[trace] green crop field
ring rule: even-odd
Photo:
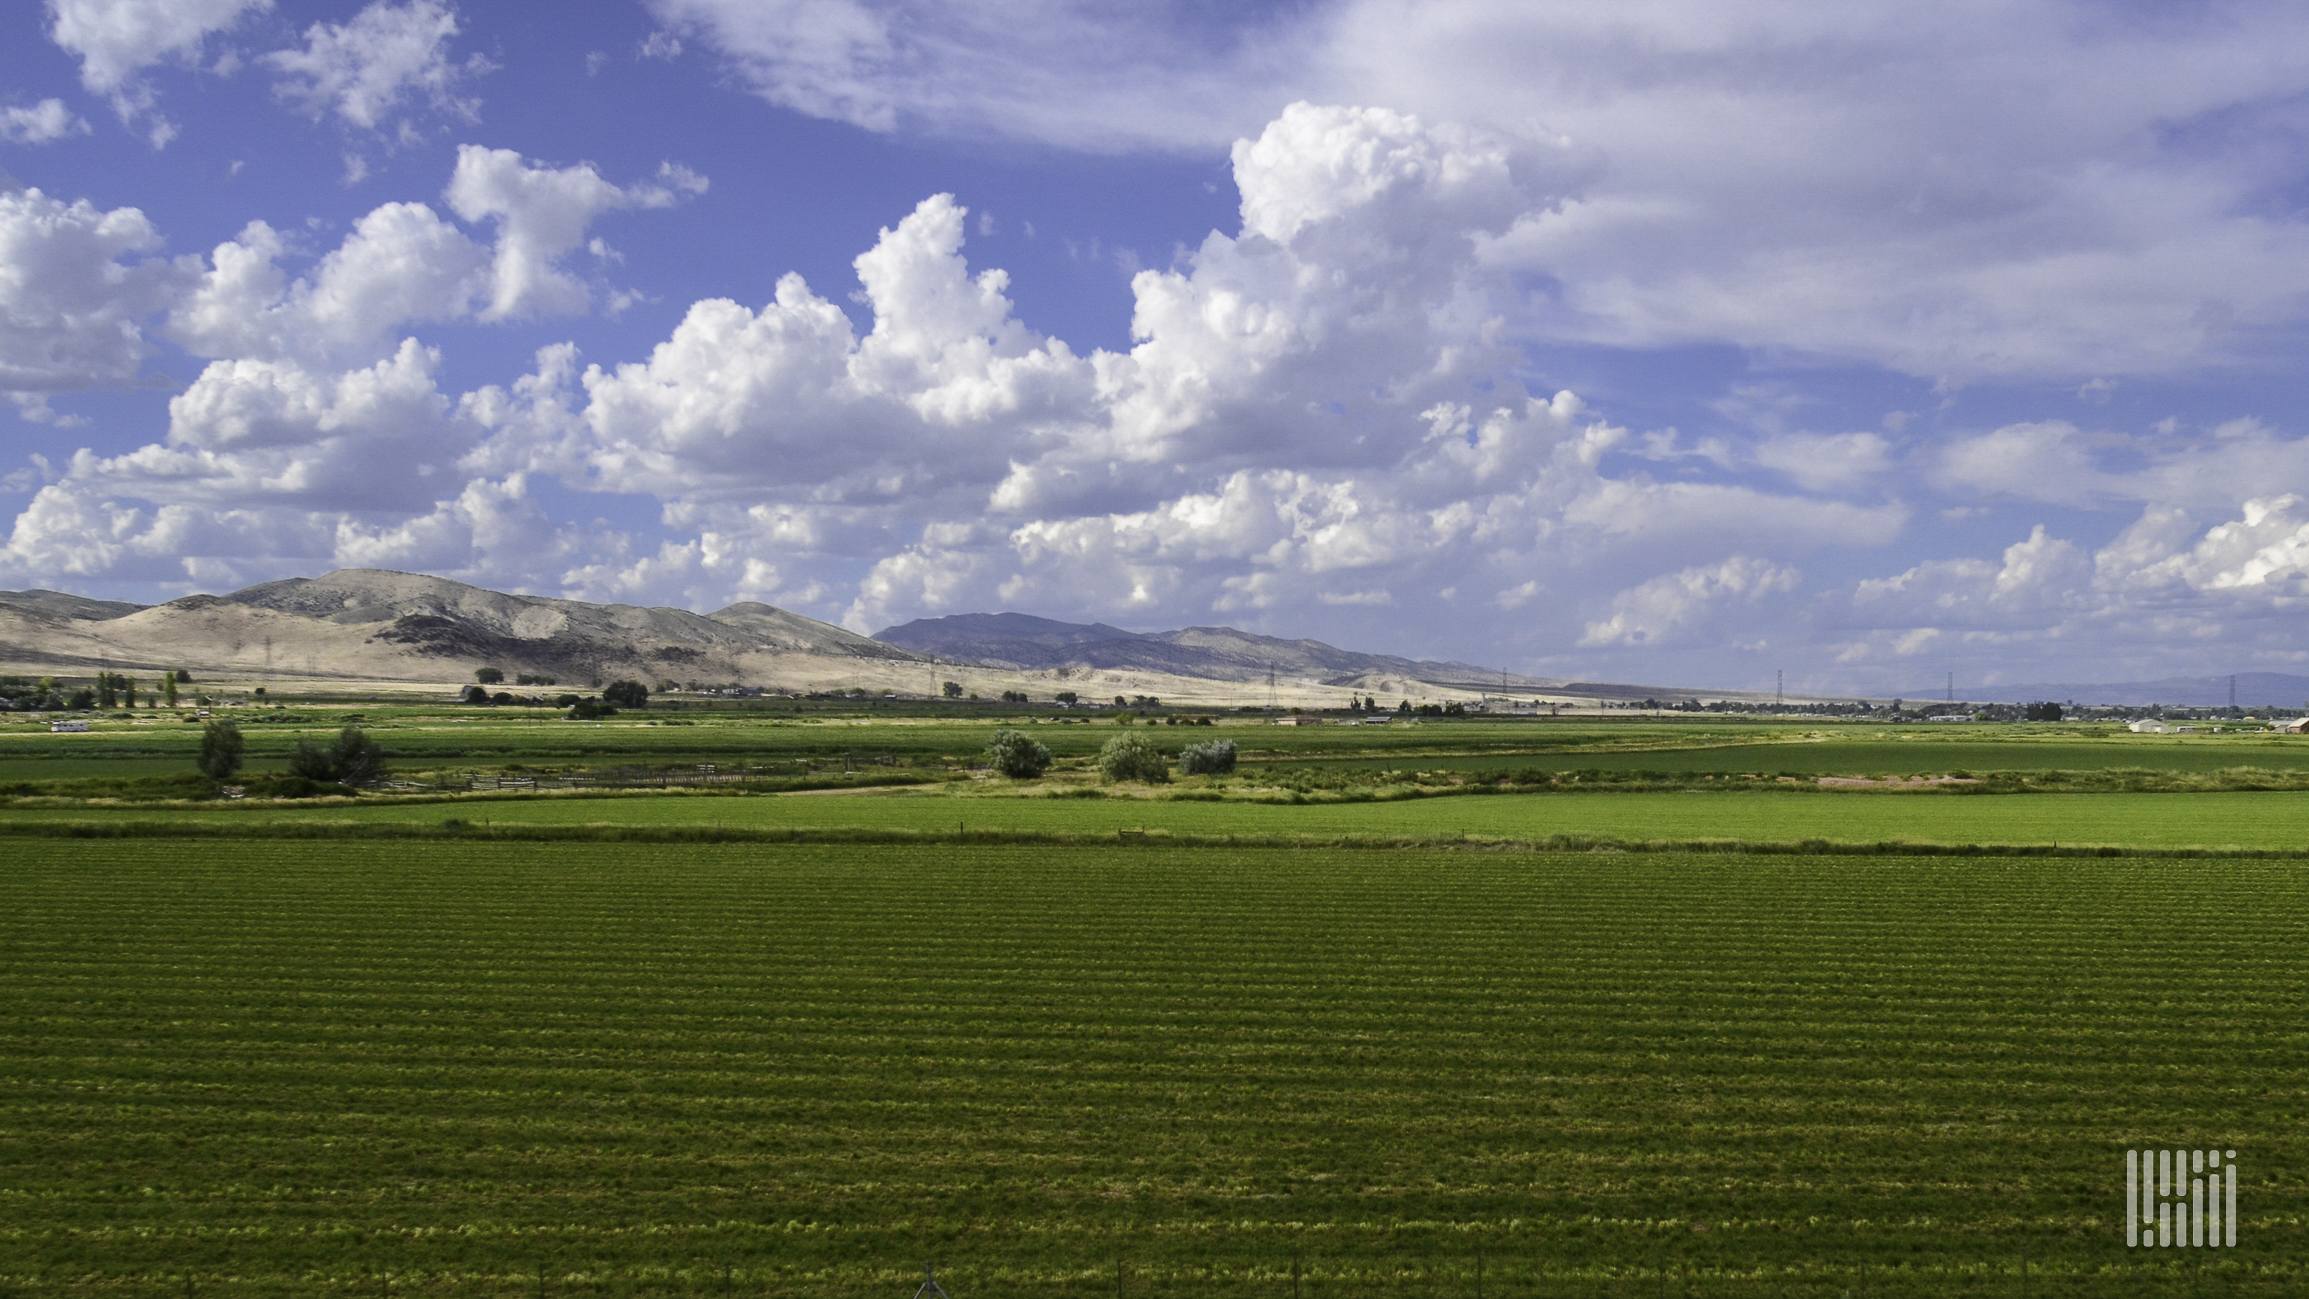
[[[0,880],[0,1284],[14,1297],[335,1296],[901,1295],[934,1256],[953,1295],[1475,1295],[1525,1295],[2298,1295],[2309,1282],[2309,1033],[2301,1017],[2309,892],[2293,862],[2020,861],[1220,850],[564,844],[9,841]],[[2127,1251],[2117,1223],[2128,1146],[2238,1149],[2243,1205],[2236,1251]]]
[[[2309,741],[2257,732],[2138,737],[2104,726],[1927,726],[1633,717],[1317,728],[1144,726],[1160,746],[1232,738],[1245,758],[1236,776],[1102,790],[1087,762],[1118,724],[1028,723],[1060,760],[1047,781],[1016,785],[975,771],[997,718],[706,707],[583,726],[537,713],[361,704],[402,784],[349,799],[235,799],[189,775],[199,727],[111,717],[85,735],[0,727],[0,1299],[693,1299],[911,1294],[933,1256],[954,1299],[1006,1296],[1563,1296],[2286,1295],[2303,1293],[2309,1057],[2300,956],[2309,916]],[[2125,1148],[2236,1148],[2245,1180],[2238,1251],[2126,1251],[2118,1218]],[[251,772],[274,770],[357,708],[243,710]],[[1938,790],[1821,789],[1809,777],[1959,774],[1987,780]],[[1903,856],[1900,846],[2124,849],[2118,858]],[[505,792],[542,772],[562,793]]]

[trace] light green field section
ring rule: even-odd
[[[0,1283],[14,1299],[286,1299],[290,1296],[601,1299],[909,1295],[933,1255],[952,1296],[1289,1296],[1399,1299],[2014,1295],[2051,1296],[2298,1295],[2309,1282],[2309,1031],[2302,1026],[2309,890],[2291,862],[2017,861],[1049,848],[21,840],[0,867]],[[2128,1146],[2237,1148],[2245,1205],[2237,1252],[2128,1251],[2115,1218]]]
[[[1368,803],[1283,805],[1110,798],[992,797],[902,792],[883,794],[737,796],[687,795],[497,800],[376,806],[222,807],[161,813],[131,808],[0,809],[0,822],[189,819],[228,826],[304,821],[436,824],[454,817],[479,825],[714,826],[732,828],[1022,831],[1090,835],[1139,830],[1195,835],[1473,837],[1536,840],[1562,835],[1641,840],[1841,841],[1855,843],[2042,844],[2273,849],[2309,849],[2309,793],[1949,795],[1852,792],[1468,795]]]

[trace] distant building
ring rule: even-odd
[[[1270,724],[1282,726],[1313,726],[1322,724],[1322,718],[1300,715],[1291,715],[1272,719]]]
[[[62,720],[51,722],[50,729],[52,733],[77,733],[90,731],[90,723],[85,720]]]
[[[2132,721],[2128,726],[2132,732],[2156,734],[2167,733],[2173,729],[2162,720],[2150,718],[2146,718]]]
[[[2291,734],[2300,734],[2309,733],[2309,715],[2286,722],[2279,729],[2284,732]]]

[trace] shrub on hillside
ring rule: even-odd
[[[1136,781],[1148,783],[1163,783],[1169,780],[1169,761],[1153,741],[1135,733],[1116,736],[1103,746],[1096,762],[1103,776],[1110,781]]]

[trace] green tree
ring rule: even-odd
[[[961,698],[963,692],[963,688],[960,683],[950,680],[942,683],[941,692],[943,697],[949,699]]]
[[[627,679],[613,682],[602,691],[602,698],[607,704],[620,708],[647,708],[649,691],[640,681]]]
[[[1079,697],[1076,691],[1060,691],[1053,696],[1057,702],[1070,706],[1078,702]]]
[[[1136,781],[1148,783],[1166,783],[1169,779],[1169,761],[1152,740],[1136,733],[1125,733],[1106,742],[1097,759],[1098,768],[1107,781]]]
[[[346,725],[331,746],[330,753],[336,779],[343,783],[357,785],[379,779],[388,773],[382,745],[357,726]]]
[[[201,773],[218,782],[229,780],[240,769],[243,750],[243,739],[236,724],[231,719],[217,719],[204,726],[197,763]]]
[[[1228,774],[1235,770],[1237,757],[1235,743],[1231,740],[1215,740],[1186,746],[1180,753],[1180,771],[1186,775],[1213,774]]]
[[[115,675],[109,672],[99,672],[96,684],[96,694],[97,706],[104,709],[114,708],[117,704],[117,691]]]
[[[485,685],[493,685],[502,683],[505,679],[505,675],[502,669],[494,666],[487,666],[476,670],[474,674],[477,683]]]
[[[176,674],[164,674],[164,685],[163,690],[165,703],[168,708],[173,709],[179,707],[178,683]]]
[[[1052,763],[1052,756],[1047,747],[1021,731],[1009,728],[996,730],[988,750],[994,766],[1004,776],[1014,779],[1034,779],[1040,777]]]
[[[288,765],[289,775],[321,783],[361,784],[381,777],[386,771],[382,746],[356,726],[347,725],[331,743],[324,747],[301,739],[292,751]]]

